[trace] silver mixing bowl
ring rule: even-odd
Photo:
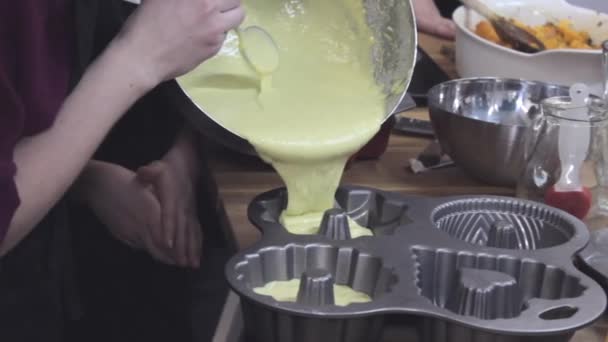
[[[537,82],[510,79],[490,78],[473,78],[449,81],[438,85],[429,91],[428,100],[431,120],[442,150],[470,175],[488,184],[500,186],[514,186],[525,162],[524,149],[524,137],[531,126],[533,117],[540,112],[540,102],[549,97],[569,95],[569,89],[566,87]]]
[[[417,34],[413,11],[410,0],[395,0],[391,1],[377,0],[362,0],[366,6],[368,23],[374,33],[376,44],[371,52],[375,67],[375,77],[377,81],[383,88],[386,95],[386,120],[391,116],[404,97],[410,82],[416,58]],[[178,89],[170,92],[171,99],[188,121],[200,132],[212,140],[238,152],[251,155],[257,154],[251,145],[236,133],[220,125],[214,118],[214,113],[205,112],[204,103],[194,103],[188,95],[188,91],[180,86],[178,81]],[[247,0],[246,7],[255,8],[257,1],[267,1],[265,0]],[[295,0],[284,0],[283,1],[293,3]],[[276,42],[280,47],[281,41]],[[260,26],[264,27],[263,22]]]

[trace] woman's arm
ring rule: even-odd
[[[413,3],[418,29],[422,32],[426,33],[447,39],[454,39],[455,35],[456,27],[453,21],[447,18],[442,17],[440,12],[435,3],[434,0],[414,0]]]
[[[218,51],[225,37],[225,32],[237,26],[243,19],[244,13],[239,0],[185,0],[179,1],[147,0],[131,17],[120,34],[86,72],[78,85],[64,103],[53,126],[46,132],[19,142],[14,151],[14,159],[18,170],[15,180],[21,202],[13,216],[4,240],[0,246],[0,256],[5,254],[23,239],[63,195],[79,174],[111,127],[137,99],[161,82],[185,73]]]
[[[18,170],[15,179],[21,203],[14,215],[0,250],[2,255],[21,241],[63,195],[82,169],[112,126],[133,103],[138,98],[148,91],[155,84],[135,74],[126,50],[115,45],[107,50],[89,69],[73,92],[66,100],[61,108],[54,125],[48,130],[34,137],[24,139],[15,147],[14,158]]]

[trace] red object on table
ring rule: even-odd
[[[372,159],[376,159],[383,155],[387,149],[389,140],[391,133],[396,121],[394,116],[391,116],[384,122],[379,131],[359,152],[355,154],[355,159],[361,160]]]
[[[580,219],[584,219],[588,213],[591,207],[591,192],[587,187],[583,187],[583,191],[572,191],[562,192],[556,191],[555,186],[551,186],[545,194],[545,203],[556,208],[563,210]]]

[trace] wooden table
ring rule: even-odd
[[[419,174],[412,173],[408,168],[408,160],[417,156],[428,144],[431,140],[392,134],[386,153],[379,160],[369,161],[357,161],[344,173],[343,184],[354,184],[407,194],[415,194],[431,196],[477,194],[514,195],[514,189],[489,186],[473,180],[460,169],[456,167]],[[246,210],[249,203],[256,195],[283,185],[279,177],[271,168],[255,158],[235,154],[213,145],[208,152],[211,171],[215,180],[220,201],[218,205],[224,217],[224,222],[239,249],[246,248],[259,239],[260,234],[247,219]],[[450,55],[454,48],[450,42],[441,41],[422,34],[419,40],[422,48],[452,77],[456,77],[455,67]],[[608,323],[603,321],[592,327],[579,332],[573,342],[602,342],[608,330]],[[401,115],[423,118],[428,118],[428,110],[423,107]]]

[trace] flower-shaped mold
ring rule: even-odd
[[[394,233],[395,229],[412,222],[408,215],[409,207],[407,201],[397,200],[391,195],[364,188],[350,188],[346,187],[338,189],[335,198],[335,208],[329,210],[324,214],[332,216],[337,220],[323,221],[332,225],[338,221],[338,227],[325,227],[320,225],[319,234],[324,235],[329,238],[342,240],[346,238],[345,227],[350,223],[342,221],[344,217],[335,217],[343,212],[351,219],[361,226],[371,229],[374,235],[389,235]],[[280,230],[286,232],[285,228],[279,223],[279,218],[287,203],[287,195],[286,190],[282,188],[258,196],[249,207],[249,218],[259,229],[271,231]]]
[[[333,284],[345,285],[370,296],[373,300],[389,292],[397,279],[393,272],[384,266],[381,259],[353,248],[316,244],[303,245],[291,244],[284,246],[270,246],[247,254],[244,259],[236,264],[236,281],[242,291],[248,293],[248,297],[243,298],[243,309],[248,318],[246,324],[250,340],[262,342],[339,341],[348,336],[346,341],[361,342],[377,341],[382,332],[383,316],[343,319],[327,319],[321,314],[317,318],[295,316],[267,309],[279,306],[303,310],[310,309],[320,314],[324,307],[333,307]],[[273,281],[291,280],[301,279],[296,301],[292,303],[278,302],[271,297],[256,294],[252,290]],[[279,329],[269,327],[286,327]]]
[[[290,244],[285,246],[265,247],[258,251],[247,255],[245,259],[236,265],[237,278],[239,282],[243,282],[249,288],[261,287],[270,282],[290,280],[302,277],[303,274],[318,274],[321,270],[331,276],[332,282],[339,285],[346,285],[357,291],[368,294],[372,299],[382,295],[390,290],[390,286],[396,279],[391,270],[384,267],[382,259],[369,254],[360,252],[355,248],[316,244],[303,245],[297,244]],[[269,298],[269,302],[275,301]]]

